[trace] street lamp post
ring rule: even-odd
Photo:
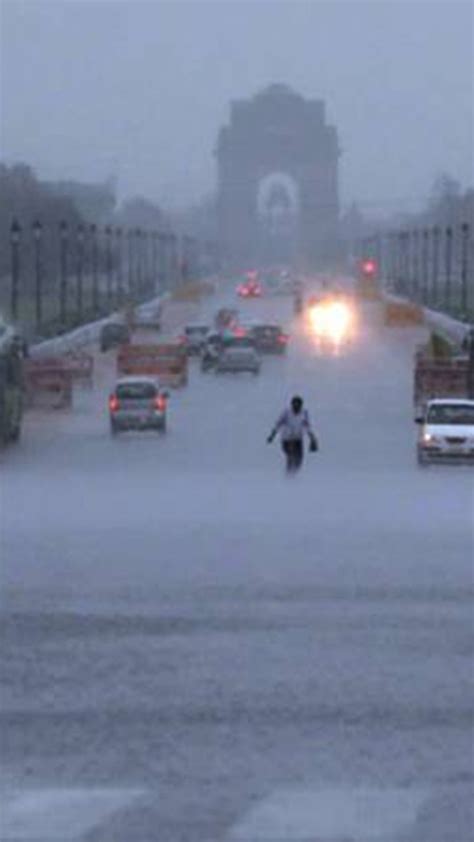
[[[97,228],[96,224],[91,224],[89,229],[90,237],[91,259],[92,285],[92,307],[94,315],[97,315],[99,310],[99,296],[98,273],[98,258],[97,235]]]
[[[167,290],[170,288],[169,277],[169,236],[167,232],[160,235],[160,286],[162,290]]]
[[[409,292],[409,231],[402,231],[400,243],[401,245],[401,272],[402,280],[401,287],[405,295]]]
[[[404,286],[403,282],[404,250],[404,236],[403,231],[399,231],[397,237],[397,271],[396,284],[398,292],[402,292]]]
[[[123,303],[123,264],[122,241],[122,231],[121,227],[116,227],[116,251],[117,269],[116,273],[117,277],[117,298],[118,306],[121,307]]]
[[[412,233],[412,284],[413,298],[418,301],[419,295],[419,231],[415,228]]]
[[[148,232],[145,228],[142,232],[142,242],[143,264],[143,286],[142,297],[146,298],[148,287],[149,289],[149,239]]]
[[[134,234],[133,230],[128,230],[127,234],[128,252],[127,258],[128,264],[128,291],[129,295],[133,300],[135,291],[134,288],[135,284],[134,265]]]
[[[105,229],[106,241],[106,296],[107,312],[110,313],[112,306],[112,243],[111,245],[112,229],[108,224]]]
[[[391,232],[387,235],[388,239],[388,279],[389,287],[393,289],[396,271],[395,266],[395,235],[393,231],[389,231]]]
[[[20,256],[21,226],[17,219],[13,219],[10,229],[11,261],[11,300],[10,305],[11,313],[11,317],[14,322],[18,319],[18,303],[21,265],[20,264]]]
[[[83,316],[83,279],[84,257],[84,228],[82,224],[79,224],[77,228],[76,237],[76,307],[77,321],[81,323]]]
[[[151,234],[152,238],[152,282],[153,294],[156,294],[157,289],[159,285],[158,268],[158,258],[159,236],[158,232],[154,229]]]
[[[463,223],[461,227],[461,302],[462,318],[467,320],[468,312],[468,263],[469,241],[470,228],[468,223]]]
[[[35,255],[35,321],[37,334],[40,334],[43,319],[42,318],[42,256],[41,252],[42,238],[42,223],[37,219],[33,224],[33,231]]]
[[[142,232],[140,228],[136,228],[135,231],[136,253],[136,278],[137,298],[141,300],[143,289],[143,262],[142,245],[143,247],[142,238]]]
[[[59,227],[60,233],[60,318],[61,328],[65,329],[67,321],[67,285],[68,263],[68,225],[66,221],[62,220]]]
[[[451,307],[452,291],[452,264],[453,242],[453,230],[451,226],[447,226],[445,233],[445,309],[449,312]]]
[[[424,229],[422,233],[422,303],[426,304],[428,296],[428,267],[429,245],[429,229]]]
[[[440,230],[439,226],[435,225],[432,231],[432,274],[431,297],[431,304],[436,308],[438,301],[439,292],[438,288],[439,278],[439,256],[440,234]]]
[[[171,288],[175,288],[178,284],[178,262],[177,241],[177,236],[173,233],[169,235],[169,259]]]

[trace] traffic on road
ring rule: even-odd
[[[70,406],[35,401],[23,416],[22,441],[2,451],[2,777],[5,840],[74,838],[88,840],[184,842],[341,839],[398,841],[468,840],[472,818],[472,759],[470,733],[472,710],[472,466],[471,453],[473,405],[465,393],[421,397],[420,360],[431,367],[430,391],[441,361],[428,350],[432,331],[397,310],[399,323],[386,325],[384,301],[363,297],[352,278],[312,278],[298,287],[304,309],[295,315],[294,288],[283,295],[269,291],[244,302],[231,279],[221,278],[213,297],[165,303],[159,330],[137,325],[126,344],[101,347],[101,340],[82,350],[93,358],[92,383],[74,376]],[[53,381],[37,380],[34,394],[46,392]]]

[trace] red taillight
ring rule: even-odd
[[[365,260],[362,265],[362,269],[365,275],[371,275],[375,273],[376,267],[375,261],[368,259],[370,260]]]
[[[119,401],[116,395],[111,395],[109,398],[109,408],[110,412],[116,412],[119,408]]]
[[[160,395],[155,398],[155,408],[160,412],[165,412],[166,408],[166,398],[162,395]]]
[[[247,333],[247,332],[245,328],[241,327],[235,327],[233,331],[234,336],[238,338],[246,337]]]
[[[281,344],[286,344],[288,341],[288,336],[284,335],[285,334],[280,334],[278,337],[278,342]]]

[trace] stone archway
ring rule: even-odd
[[[324,102],[317,100],[306,100],[283,85],[272,85],[251,99],[232,103],[230,124],[221,130],[217,147],[218,173],[218,217],[221,246],[225,255],[231,262],[268,264],[274,262],[319,264],[333,254],[337,246],[338,232],[338,167],[339,151],[336,130],[325,122]]]

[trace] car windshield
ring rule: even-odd
[[[258,326],[253,329],[253,333],[257,336],[272,337],[276,337],[282,333],[281,328],[277,326],[269,325],[261,325],[263,326]]]
[[[453,425],[474,425],[474,404],[435,404],[429,408],[427,416],[427,424]]]
[[[149,399],[155,397],[157,393],[157,389],[154,384],[145,382],[132,382],[125,384],[119,384],[116,390],[116,394],[119,399],[126,400],[132,400]]]
[[[198,337],[205,336],[208,332],[208,328],[204,326],[194,326],[185,328],[185,333],[187,337]]]
[[[224,340],[224,344],[226,348],[239,349],[252,349],[254,346],[254,342],[252,338],[248,336],[242,337],[226,337]]]

